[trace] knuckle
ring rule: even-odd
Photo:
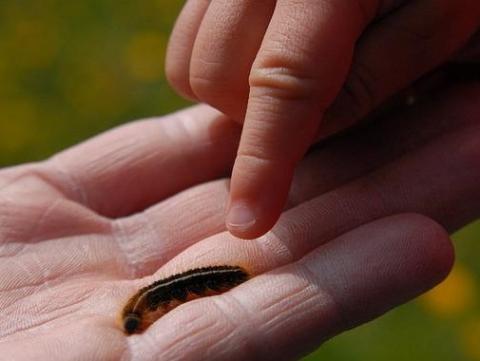
[[[218,74],[210,75],[205,72],[201,73],[194,73],[190,74],[190,88],[193,95],[192,98],[208,104],[214,107],[228,116],[233,120],[237,122],[242,123],[244,119],[244,115],[246,108],[248,96],[248,86],[243,86],[242,82],[234,77],[229,76],[229,71],[222,75]]]
[[[318,79],[311,75],[301,71],[290,65],[281,64],[274,66],[253,67],[249,77],[249,85],[251,89],[255,89],[254,94],[264,96],[288,100],[307,100],[311,99],[316,95],[318,87]]]
[[[258,148],[253,149],[245,150],[238,153],[236,161],[239,165],[252,165],[255,167],[262,166],[284,162],[281,156],[276,156],[270,153],[265,151]],[[246,168],[251,168],[250,166]]]
[[[212,61],[208,61],[204,59],[197,59],[191,62],[189,77],[189,83],[192,90],[199,99],[203,100],[214,99],[218,95],[224,94],[225,88],[227,88],[228,82],[228,75],[223,71],[222,64]]]
[[[205,100],[205,98],[210,98],[211,94],[215,92],[215,81],[209,76],[204,73],[197,72],[191,71],[189,78],[189,84],[191,88],[193,93],[201,100]]]
[[[235,120],[241,119],[242,110],[245,105],[243,101],[246,96],[238,92],[233,84],[229,84],[222,80],[217,81],[207,76],[197,75],[190,75],[190,86],[193,96],[191,96],[195,99],[208,104],[214,107]]]
[[[261,150],[251,150],[247,151],[243,151],[237,155],[235,162],[235,167],[237,172],[241,173],[244,178],[258,178],[259,174],[271,173],[271,172],[284,175],[285,176],[293,172],[296,164],[296,158],[284,151],[276,153],[271,153]]]
[[[245,169],[252,169],[258,166],[266,167],[267,166],[277,167],[284,170],[294,167],[296,162],[303,156],[304,146],[295,139],[294,130],[289,130],[283,134],[276,132],[268,132],[274,127],[278,127],[280,123],[273,121],[265,121],[250,127],[248,132],[244,132],[242,141],[242,145],[238,150],[236,164],[241,165],[245,164]],[[289,129],[300,127],[296,123],[288,124]],[[269,112],[267,116],[272,116]],[[285,142],[289,142],[288,146]]]

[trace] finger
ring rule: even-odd
[[[272,230],[276,237],[298,240],[313,237],[318,240],[328,241],[339,234],[366,222],[391,214],[409,212],[423,214],[437,221],[450,231],[455,230],[480,216],[480,188],[478,187],[480,176],[478,137],[480,136],[480,127],[474,126],[435,139],[425,146],[406,154],[395,161],[373,172],[300,205],[286,213],[297,211],[299,216],[282,217],[280,223]]]
[[[116,240],[127,257],[128,263],[136,277],[141,277],[155,272],[160,267],[186,248],[199,241],[225,230],[223,214],[224,208],[224,203],[227,198],[228,186],[228,181],[224,179],[206,183],[193,187],[167,199],[143,211],[124,218],[117,219],[113,224],[113,229]]]
[[[312,132],[316,131],[316,126],[323,109],[322,100],[327,99],[314,86],[322,81],[323,90],[328,89],[332,94],[336,94],[334,83],[329,83],[329,79],[343,79],[344,62],[340,60],[349,59],[351,53],[345,44],[353,44],[357,33],[353,25],[354,30],[344,32],[350,35],[345,43],[340,38],[339,49],[345,49],[342,59],[329,59],[328,62],[343,65],[330,71],[332,75],[321,76],[313,70],[314,64],[320,69],[326,68],[312,61],[311,69],[298,73],[299,66],[291,59],[271,61],[261,61],[262,47],[252,70],[251,79],[252,86],[248,109],[253,111],[251,117],[247,110],[246,123],[232,177],[231,206],[232,211],[227,215],[227,225],[234,235],[248,238],[260,235],[274,223],[284,203],[286,191],[290,183],[293,167],[312,140]],[[395,79],[379,82],[396,86],[391,89],[379,89],[378,94],[391,94],[450,56],[477,27],[478,17],[478,4],[470,1],[468,5],[472,11],[464,24],[460,13],[464,8],[455,7],[454,15],[450,20],[453,26],[447,26],[439,35],[432,33],[453,4],[444,4],[439,7],[431,2],[421,4],[411,10],[399,10],[399,15],[391,15],[392,21],[391,32],[399,37],[398,41],[392,41],[392,35],[388,36],[382,41],[390,46],[387,51],[393,61],[399,61],[401,71],[392,71],[390,63],[384,61],[383,56],[376,58],[378,63],[382,63],[384,71],[379,78],[386,79],[388,74]],[[291,89],[282,86],[281,91],[284,96],[287,88],[288,101],[283,98],[277,101],[278,93],[271,92],[272,81],[261,76],[256,79],[255,66],[268,70],[276,85],[296,83],[297,96],[291,97]],[[402,32],[399,27],[410,18],[418,19],[418,10],[429,11],[427,5],[441,12],[425,25],[422,20],[411,22],[411,29]],[[431,39],[427,36],[418,48],[408,46],[412,41],[411,31],[422,34],[434,34]],[[288,82],[280,83],[275,80],[272,63],[279,64]],[[361,79],[356,81],[361,85],[372,83],[377,87],[376,77]],[[378,44],[383,42],[375,40],[369,42],[372,54],[378,49]],[[352,74],[356,76],[360,71],[370,76],[359,61],[357,68]],[[398,43],[403,44],[398,57],[390,49]],[[298,116],[302,119],[301,126],[296,126],[291,120]],[[339,102],[338,110],[351,109],[348,105]],[[351,124],[344,120],[334,120],[332,124]],[[351,22],[361,28],[362,20]],[[423,50],[431,47],[436,50],[430,53]],[[289,31],[289,38],[296,38],[294,32]],[[414,51],[423,55],[420,62]],[[269,31],[263,44],[268,44]],[[285,73],[285,69],[295,69],[297,73],[290,70]],[[300,64],[307,64],[304,58]],[[299,101],[306,101],[299,107]],[[322,40],[317,40],[317,44],[322,44]],[[294,54],[302,54],[301,49]],[[255,83],[263,85],[255,88]],[[444,36],[450,41],[443,41]],[[268,111],[264,105],[269,104]],[[255,105],[258,98],[259,106]],[[340,34],[342,29],[336,29]],[[367,58],[367,64],[372,63]],[[282,43],[277,40],[274,44]],[[255,93],[259,87],[259,94]]]
[[[208,103],[238,121],[243,122],[248,99],[249,89],[248,79],[253,62],[256,56],[275,7],[275,0],[269,0],[263,1],[247,0],[233,2],[228,0],[215,0],[210,3],[196,37],[190,63],[190,85],[198,99]],[[377,14],[382,15],[401,5],[405,0],[385,0],[378,6]],[[171,44],[175,45],[173,39]]]
[[[238,264],[256,273],[297,260],[310,250],[368,222],[393,214],[408,212],[423,214],[437,221],[450,231],[455,230],[480,216],[480,190],[478,186],[480,177],[478,138],[480,134],[480,128],[476,127],[444,136],[374,172],[301,204],[283,213],[278,224],[266,235],[250,242],[244,242],[226,233],[209,238],[190,247],[181,254],[180,261],[166,265],[162,272],[170,273],[179,269],[184,270],[193,264],[201,266],[210,264]]]
[[[256,273],[272,267],[270,255],[276,256],[275,266],[294,261],[313,248],[367,222],[392,214],[404,212],[414,212],[428,215],[452,231],[459,227],[480,216],[480,190],[478,186],[480,175],[478,140],[480,129],[476,124],[478,110],[474,106],[466,107],[467,103],[476,104],[475,100],[480,94],[477,87],[475,91],[462,93],[449,111],[443,113],[444,117],[435,118],[435,113],[425,112],[421,116],[442,123],[454,122],[458,119],[468,118],[465,128],[448,132],[418,149],[412,149],[410,153],[375,171],[326,193],[320,195],[286,212],[271,233],[252,242],[243,242],[224,233],[195,244],[181,254],[181,264],[173,263],[173,270],[168,264],[162,270],[168,274],[187,269],[193,264],[200,266],[210,264],[233,263],[242,265]],[[302,183],[314,185],[305,187],[305,197],[312,197],[315,193],[315,181]],[[317,179],[315,164],[311,164],[313,170],[308,179]],[[396,134],[394,127],[391,134]],[[462,95],[469,100],[461,99]]]
[[[480,87],[455,87],[442,96],[436,97],[429,103],[417,105],[405,113],[371,126],[364,130],[338,139],[310,154],[298,167],[287,206],[287,210],[328,192],[325,197],[318,200],[318,205],[324,202],[324,206],[319,208],[320,216],[308,211],[291,219],[285,215],[284,221],[288,226],[276,226],[272,235],[257,242],[249,243],[244,254],[248,263],[249,255],[259,253],[262,249],[267,252],[289,254],[301,254],[307,250],[294,248],[303,238],[294,232],[304,229],[308,232],[315,232],[317,240],[324,242],[353,227],[381,216],[377,211],[384,209],[389,215],[390,207],[383,208],[373,205],[373,211],[368,208],[371,200],[379,198],[374,187],[364,187],[366,192],[357,193],[362,186],[346,188],[351,190],[336,194],[335,188],[368,174],[408,152],[412,153],[438,137],[471,127],[477,120],[476,103],[480,96]],[[196,186],[166,200],[141,213],[116,222],[124,235],[121,240],[132,264],[136,265],[136,274],[141,276],[152,273],[176,255],[197,242],[225,230],[221,208],[227,196],[228,188],[226,179]],[[199,249],[193,247],[187,252],[192,257],[182,256],[191,264],[198,264],[202,259],[199,255],[218,254],[218,262],[225,262],[232,250],[239,245],[237,240],[224,234],[212,238]],[[415,208],[415,203],[433,205],[431,201],[426,201],[423,189],[418,188],[418,197],[398,210],[425,210],[421,208]],[[406,169],[407,174],[395,188],[407,187],[411,182],[410,169]],[[452,213],[457,212],[465,204],[456,202],[452,194]],[[397,190],[390,191],[386,179],[382,193],[400,196]],[[462,184],[469,174],[463,174],[455,182]],[[426,161],[441,168],[444,165],[432,160]],[[349,204],[349,199],[357,199],[358,203],[354,206]],[[275,240],[279,238],[284,241],[280,246]],[[262,245],[264,240],[269,246]]]
[[[165,66],[166,68],[166,76],[169,82],[175,90],[185,97],[192,99],[197,99],[191,88],[189,79],[190,75],[189,69],[192,52],[196,37],[205,13],[210,3],[210,0],[188,0],[177,19],[168,43]]]
[[[5,257],[21,251],[25,243],[32,243],[51,238],[57,238],[84,234],[105,233],[110,230],[109,222],[78,204],[64,197],[62,191],[56,184],[43,163],[35,163],[4,169],[0,173],[0,257]]]
[[[462,63],[475,62],[480,62],[480,29],[470,38],[469,42],[466,47],[461,50],[455,57],[454,60]]]
[[[412,153],[438,138],[461,131],[468,133],[466,129],[475,127],[480,112],[477,105],[480,101],[480,86],[474,82],[470,84],[453,85],[435,94],[430,94],[430,99],[422,101],[415,105],[393,115],[389,114],[364,128],[329,141],[327,145],[309,154],[300,164],[296,171],[295,177],[289,197],[289,203],[298,204],[335,188],[353,179],[350,175],[354,174],[359,177],[380,168],[407,153]],[[319,187],[323,192],[315,192]]]
[[[451,58],[468,40],[480,25],[480,2],[472,0],[464,0],[457,2],[446,0],[430,0],[428,1],[413,1],[371,26],[359,41],[347,79],[339,95],[328,112],[319,130],[320,137],[326,137],[348,127],[367,115],[389,97],[403,89],[426,73]]]
[[[176,259],[160,270],[152,279],[157,279],[167,275],[191,268],[193,264],[200,266],[215,264],[239,264],[255,274],[295,261],[312,249],[360,225],[396,212],[413,211],[429,214],[440,220],[450,229],[465,223],[479,215],[478,172],[478,147],[474,146],[479,135],[475,127],[454,133],[448,133],[442,138],[432,142],[418,151],[413,151],[406,156],[374,173],[303,204],[285,213],[280,222],[271,233],[253,242],[244,242],[225,234],[213,237],[198,243],[186,250]],[[412,186],[411,174],[415,174],[416,178]],[[475,114],[471,114],[471,120],[476,118]],[[450,184],[458,184],[453,189]],[[455,113],[451,113],[446,117],[451,117]]]
[[[295,359],[333,335],[373,318],[429,289],[445,277],[450,270],[453,258],[453,251],[447,235],[439,226],[423,217],[412,215],[400,215],[379,220],[352,231],[309,254],[298,262],[271,271],[255,278],[223,295],[206,298],[188,303],[175,309],[151,326],[143,337],[129,337],[131,351],[140,354],[154,354],[165,360],[174,359],[176,355],[187,350],[190,356],[201,354],[212,360],[279,359]]]
[[[301,159],[314,138],[321,115],[337,93],[349,67],[354,43],[365,25],[375,14],[375,7],[359,13],[358,1],[337,2],[321,1],[307,3],[290,0],[277,1],[274,13],[251,71],[249,81],[250,91],[243,132],[232,176],[230,203],[227,218],[227,226],[234,235],[244,238],[253,238],[266,232],[276,221],[284,205],[296,163]],[[338,17],[345,20],[337,22]]]
[[[255,273],[272,268],[270,253],[276,257],[274,263],[276,267],[296,260],[312,249],[346,232],[373,220],[393,214],[408,212],[424,214],[437,221],[450,231],[464,225],[480,216],[480,190],[478,186],[480,178],[480,157],[478,143],[480,130],[478,126],[464,129],[451,134],[447,134],[375,171],[301,204],[283,213],[278,224],[266,235],[250,242],[245,242],[225,233],[209,238],[190,247],[181,254],[182,268],[194,264],[204,265],[209,262],[233,264],[239,264]],[[168,263],[164,270],[170,271]]]
[[[302,218],[294,219],[284,222],[281,228],[296,228],[304,234],[320,229],[323,236],[328,239],[340,232],[344,224],[350,226],[390,214],[402,212],[413,212],[427,215],[435,220],[451,231],[455,230],[480,216],[479,202],[480,198],[480,191],[478,184],[480,177],[478,138],[480,134],[480,128],[474,127],[437,139],[421,149],[405,155],[396,161],[374,172],[301,205],[296,208],[307,207],[307,203],[314,207]],[[342,221],[338,222],[340,216]]]
[[[249,91],[248,78],[252,64],[257,53],[275,6],[275,0],[258,1],[254,0],[235,1],[227,0],[213,0],[210,5],[198,33],[195,43],[190,64],[190,84],[197,97],[232,117],[243,122],[244,114]]]
[[[153,119],[137,122],[115,129],[57,155],[47,162],[50,173],[67,197],[81,203],[105,216],[116,217],[133,213],[195,184],[226,175],[230,169],[239,134],[238,126],[206,106],[199,106],[159,119]]]

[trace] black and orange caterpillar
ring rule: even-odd
[[[139,290],[136,294],[132,296],[123,309],[121,315],[121,320],[124,332],[128,334],[138,333],[143,331],[155,321],[163,315],[179,305],[194,299],[222,293],[246,281],[249,277],[248,273],[241,267],[235,266],[221,265],[223,266],[213,266],[194,269],[159,280]]]

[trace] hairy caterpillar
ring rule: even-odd
[[[121,315],[122,325],[125,333],[130,334],[142,332],[151,324],[163,315],[177,306],[193,299],[222,293],[242,283],[247,280],[249,276],[243,268],[236,266],[221,265],[194,269],[159,280],[150,285],[139,290],[136,294],[132,296],[123,309]]]

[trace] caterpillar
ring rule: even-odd
[[[124,332],[129,335],[142,332],[150,325],[170,310],[188,301],[207,296],[223,293],[244,282],[249,278],[248,274],[243,268],[236,266],[223,265],[198,268],[174,275],[157,281],[141,289],[131,297],[121,312],[121,320]]]

